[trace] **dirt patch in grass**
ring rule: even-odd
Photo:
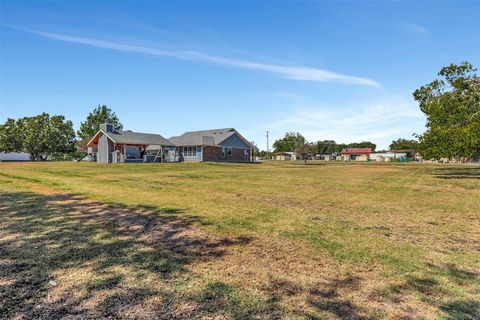
[[[203,317],[208,313],[203,310],[204,304],[194,298],[201,294],[194,289],[176,293],[176,287],[187,274],[187,267],[195,262],[215,260],[224,255],[229,247],[246,245],[250,242],[250,238],[219,238],[198,230],[194,225],[196,218],[178,216],[182,209],[168,208],[160,210],[148,207],[128,208],[114,207],[91,201],[79,196],[68,194],[39,195],[27,192],[1,193],[2,207],[0,211],[2,217],[0,239],[0,280],[2,284],[0,292],[0,314],[5,318],[21,318],[100,317],[146,318]],[[212,310],[217,302],[211,300]],[[220,310],[228,315],[230,310]]]

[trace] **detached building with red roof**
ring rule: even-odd
[[[372,152],[372,148],[344,148],[341,152],[341,160],[346,161],[369,161],[370,157],[370,155]]]

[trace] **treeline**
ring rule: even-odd
[[[122,125],[113,111],[105,105],[98,105],[87,117],[85,121],[81,123],[80,129],[75,133],[72,121],[66,120],[63,115],[55,115],[51,116],[47,113],[43,113],[35,116],[16,119],[8,118],[4,124],[0,125],[0,152],[24,152],[29,153],[32,161],[38,160],[57,159],[71,159],[80,158],[85,155],[86,145],[88,142],[98,130],[100,124],[106,122],[113,123],[117,129],[121,129]]]
[[[376,144],[369,141],[358,142],[346,144],[344,143],[338,143],[332,140],[323,140],[315,142],[308,142],[301,133],[287,132],[284,137],[275,141],[273,145],[274,152],[300,152],[297,150],[306,149],[307,153],[316,154],[327,154],[340,153],[345,148],[371,148],[372,150],[376,150]],[[405,150],[418,149],[418,141],[411,139],[412,140],[401,138],[391,142],[389,148],[391,150]]]
[[[305,137],[301,134],[297,132],[286,132],[284,137],[275,141],[273,145],[274,152],[299,152],[300,149],[308,149],[307,153],[318,154],[331,154],[336,152],[340,152],[343,148],[372,148],[374,151],[377,145],[369,141],[348,144],[338,143],[332,140],[326,140],[314,142],[308,142]]]

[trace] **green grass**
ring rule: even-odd
[[[409,316],[419,318],[472,319],[480,313],[480,167],[463,166],[400,164],[304,164],[295,162],[254,164],[121,164],[65,163],[0,163],[0,313],[8,316],[53,317],[70,313],[95,317],[211,317],[239,319],[254,318],[395,318]]]

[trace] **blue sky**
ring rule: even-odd
[[[256,142],[261,149],[266,149],[265,131],[270,131],[271,142],[288,131],[299,131],[312,141],[330,139],[345,143],[369,139],[385,149],[393,139],[423,132],[425,120],[412,97],[412,91],[433,79],[442,66],[467,60],[480,67],[480,1],[445,1],[245,2],[107,2],[2,1],[0,29],[0,121],[41,113],[64,114],[77,127],[97,104],[106,104],[115,111],[127,129],[161,134],[167,137],[191,130],[227,127],[235,127],[248,139]]]

